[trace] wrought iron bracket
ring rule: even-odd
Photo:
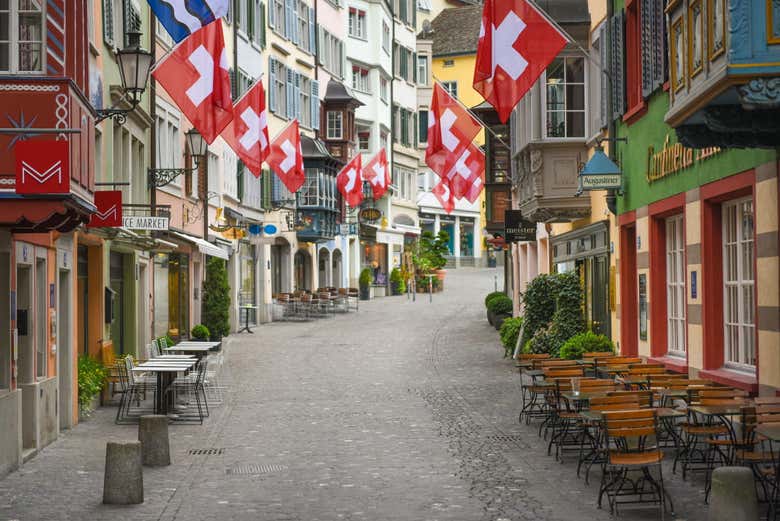
[[[177,178],[180,175],[196,171],[198,168],[168,168],[154,169],[148,168],[148,184],[149,188],[159,188],[167,185]]]
[[[116,124],[120,125],[124,125],[127,120],[127,114],[134,109],[122,109],[111,108],[107,109],[97,109],[97,117],[94,123],[99,123],[108,118],[113,119]]]

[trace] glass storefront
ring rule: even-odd
[[[375,285],[386,285],[388,280],[389,273],[388,266],[388,255],[387,244],[367,243],[361,240],[362,254],[362,267],[371,269],[373,280]]]
[[[239,295],[239,306],[256,305],[255,294],[256,296],[256,247],[246,242],[242,242],[240,246],[241,250],[239,264],[241,285]],[[249,309],[249,322],[256,325],[256,309]],[[241,310],[240,318],[245,321],[247,311]]]
[[[154,282],[155,324],[154,328],[155,338],[168,334],[175,340],[187,336],[189,332],[189,256],[185,254],[173,253],[157,253],[154,257]]]

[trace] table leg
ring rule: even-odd
[[[155,401],[155,414],[165,414],[164,410],[165,408],[164,403],[165,405],[164,390],[165,392],[164,383],[163,372],[158,371],[156,375],[157,385],[157,391]]]

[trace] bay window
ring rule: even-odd
[[[326,131],[327,139],[335,139],[339,140],[343,138],[343,113],[340,111],[327,111],[327,126]]]
[[[0,72],[19,73],[39,73],[44,71],[44,34],[43,30],[44,18],[43,2],[38,0],[6,0],[0,3]]]
[[[545,76],[546,88],[545,92],[546,98],[546,138],[584,138],[586,130],[585,125],[585,60],[581,57],[563,57],[555,59],[547,69]]]

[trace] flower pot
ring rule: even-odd
[[[433,273],[435,273],[437,278],[441,281],[444,281],[446,273],[446,270],[444,269],[438,269]]]
[[[487,315],[487,319],[490,325],[492,325],[494,324],[494,320],[495,318],[493,312],[488,309],[486,313]]]
[[[361,286],[360,289],[360,300],[369,300],[370,298],[370,287],[366,286]]]
[[[511,317],[511,314],[500,314],[494,318],[494,320],[493,324],[496,330],[500,330],[502,324],[503,324],[504,320]]]

